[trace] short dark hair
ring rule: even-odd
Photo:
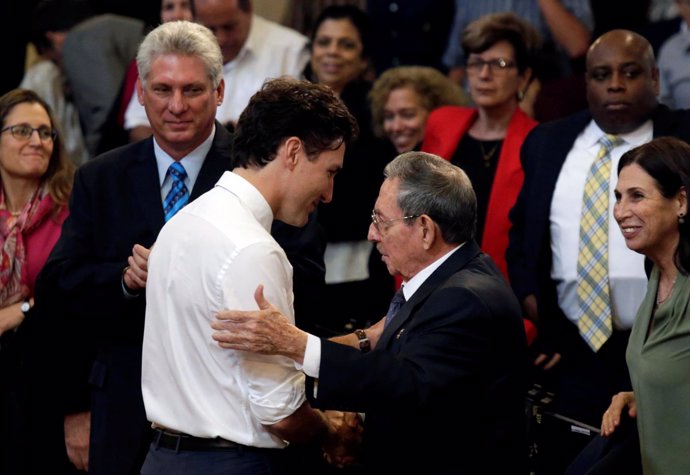
[[[88,0],[43,0],[35,6],[32,12],[30,31],[30,40],[41,55],[52,48],[52,43],[46,38],[46,33],[51,31],[56,32],[66,32],[79,23],[94,15],[94,12],[90,6]]]
[[[310,38],[313,43],[318,29],[323,22],[327,20],[339,20],[344,19],[349,20],[358,32],[362,46],[362,56],[365,60],[369,58],[371,48],[369,16],[362,10],[354,5],[332,5],[323,9],[315,21]]]
[[[233,148],[233,166],[245,168],[251,166],[262,167],[274,159],[280,144],[286,139],[293,136],[300,138],[304,144],[307,155],[311,160],[325,150],[335,150],[343,143],[347,144],[353,141],[359,132],[356,121],[341,100],[336,97],[330,88],[304,80],[282,77],[265,82],[261,90],[254,94],[236,124]]]
[[[664,197],[669,199],[675,196],[683,187],[686,191],[690,191],[690,145],[679,139],[672,137],[659,137],[647,143],[632,149],[622,155],[618,165],[618,175],[623,168],[632,164],[636,164],[655,180],[658,190]],[[679,270],[687,275],[690,270],[690,219],[686,219],[684,223],[678,224],[680,238],[679,243],[674,253],[674,261]]]

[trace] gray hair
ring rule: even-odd
[[[384,176],[388,179],[400,179],[397,203],[405,216],[409,216],[427,214],[439,227],[446,243],[460,243],[473,239],[476,227],[477,206],[475,194],[471,182],[466,174],[458,167],[436,155],[423,152],[411,151],[399,155],[384,168]]]
[[[220,48],[214,35],[207,27],[187,21],[174,21],[162,24],[150,32],[144,39],[139,48],[136,59],[140,79],[145,86],[153,62],[158,56],[168,54],[178,54],[198,57],[204,63],[207,74],[213,85],[214,90],[220,84],[223,72],[223,58]]]

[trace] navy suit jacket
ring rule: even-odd
[[[496,265],[471,240],[458,250],[434,272],[401,308],[384,332],[374,351],[364,354],[353,348],[323,340],[317,394],[314,398],[312,378],[307,378],[307,394],[314,407],[366,413],[364,434],[365,464],[371,472],[386,473],[464,474],[469,473],[523,473],[526,456],[524,405],[525,337],[519,305]]]
[[[60,366],[54,369],[60,374],[61,383],[58,392],[65,413],[92,410],[92,443],[90,455],[94,473],[138,473],[139,463],[147,445],[147,426],[141,393],[141,351],[145,310],[145,291],[133,298],[124,297],[121,276],[135,244],[152,247],[164,222],[159,176],[153,146],[153,138],[109,151],[80,167],[76,174],[70,204],[70,215],[64,223],[61,236],[38,279],[36,298],[38,314],[49,320],[65,344],[60,353]],[[217,122],[215,136],[190,195],[192,200],[213,187],[224,171],[230,169],[231,134]]]

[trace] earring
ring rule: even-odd
[[[685,224],[684,213],[680,213],[678,216],[678,221],[679,225],[681,225]]]
[[[517,99],[519,102],[523,100],[525,95],[524,91],[520,90],[517,93]]]

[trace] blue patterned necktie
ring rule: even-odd
[[[172,218],[189,200],[189,193],[183,179],[187,178],[187,173],[183,166],[178,162],[174,162],[169,166],[168,173],[172,179],[172,186],[165,199],[163,205],[164,213],[166,222]]]
[[[579,306],[582,313],[578,321],[578,327],[581,335],[594,352],[598,351],[612,334],[612,322],[609,283],[608,250],[609,184],[611,169],[611,151],[623,142],[621,138],[611,135],[606,135],[600,139],[601,148],[588,174],[583,195],[583,206],[580,224],[579,249],[577,267],[578,278],[577,293]]]
[[[401,287],[394,295],[390,304],[388,311],[386,315],[386,319],[384,324],[384,328],[389,325],[389,324],[395,316],[400,308],[406,301]]]

